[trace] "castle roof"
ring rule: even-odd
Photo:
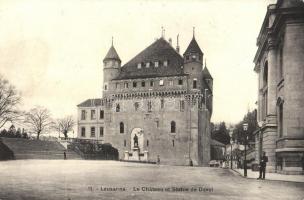
[[[206,79],[213,79],[213,78],[210,73],[206,65],[203,70],[203,77]]]
[[[102,103],[102,99],[98,98],[99,99],[87,99],[87,100],[83,102],[76,106],[79,107],[91,107],[100,106]]]
[[[184,54],[184,55],[192,53],[198,53],[202,55],[203,55],[203,53],[200,48],[195,39],[195,37],[193,37],[191,41]]]
[[[122,66],[120,75],[114,80],[132,79],[139,78],[159,77],[170,76],[177,76],[184,75],[182,67],[183,63],[183,59],[179,53],[177,53],[175,49],[164,39],[160,38],[153,43],[133,58],[123,66]],[[159,66],[155,68],[154,63],[159,60]],[[164,66],[161,64],[165,61],[169,62],[167,66]],[[142,65],[140,69],[137,67],[140,62]],[[146,67],[146,63],[150,63],[150,67]]]
[[[103,61],[110,60],[108,59],[113,59],[121,61],[116,50],[113,45],[110,47],[110,48]]]

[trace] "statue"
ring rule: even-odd
[[[138,147],[138,137],[135,133],[134,139],[133,137],[134,143],[134,147]]]

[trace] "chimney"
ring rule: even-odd
[[[172,38],[169,38],[169,42],[172,47]]]
[[[176,50],[178,54],[180,52],[179,41],[179,33],[177,36],[177,43]]]

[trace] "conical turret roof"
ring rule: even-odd
[[[213,79],[213,78],[210,73],[208,69],[207,70],[207,66],[205,66],[203,70],[203,78],[206,79]]]
[[[191,41],[184,54],[184,55],[194,53],[198,53],[202,55],[203,55],[203,53],[200,48],[195,39],[195,37],[193,37]]]
[[[104,60],[105,61],[111,59],[112,59],[116,60],[121,61],[116,50],[115,49],[113,45],[112,45],[105,57]]]

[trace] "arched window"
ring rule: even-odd
[[[263,86],[267,86],[268,80],[268,61],[266,61],[264,66],[263,81]]]
[[[122,122],[121,121],[119,125],[120,127],[120,133],[124,133],[124,123]]]
[[[118,103],[116,106],[116,112],[120,112],[120,105]]]
[[[139,102],[135,102],[134,105],[135,111],[138,111],[139,107]]]
[[[176,133],[176,125],[175,121],[171,121],[171,133]]]
[[[284,127],[283,124],[284,126],[283,117],[283,102],[280,102],[279,107],[278,105],[279,111],[279,118],[278,120],[279,124],[278,122],[279,128],[279,137],[281,138],[283,135],[283,130],[284,132],[283,127]]]

